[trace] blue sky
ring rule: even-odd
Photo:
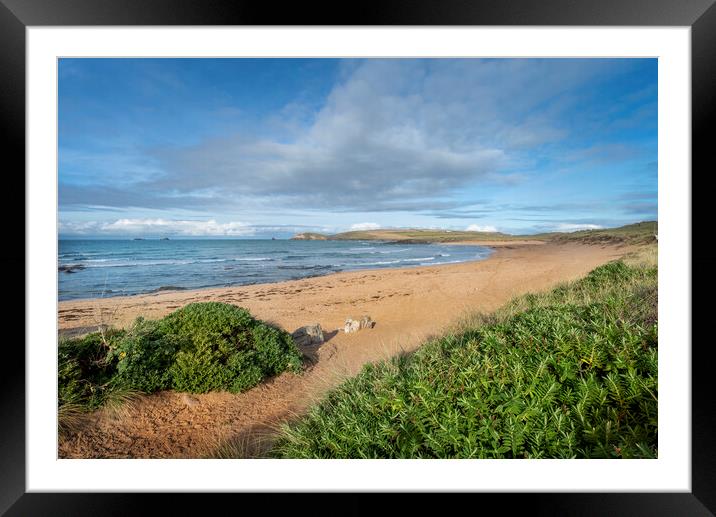
[[[335,232],[358,228],[421,227],[529,233],[615,226],[657,218],[657,59],[61,59],[59,63],[59,237],[286,237],[301,231]]]

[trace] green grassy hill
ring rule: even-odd
[[[562,233],[544,234],[544,237],[556,241],[579,241],[589,243],[608,243],[645,244],[657,242],[658,224],[656,221],[649,221],[632,224],[617,228],[609,229],[580,231],[569,233]]]
[[[469,240],[497,241],[521,239],[523,238],[496,232],[474,232],[426,229],[408,229],[406,230],[387,230],[355,231],[342,233],[330,236],[330,240],[383,240],[407,242],[411,241],[420,242],[455,242]]]
[[[608,242],[632,244],[644,244],[656,241],[658,226],[656,221],[638,223],[612,229],[588,230],[567,233],[557,232],[528,235],[512,235],[496,232],[478,232],[424,229],[383,229],[345,232],[336,234],[303,233],[292,237],[298,240],[379,240],[424,243],[430,242],[443,243],[467,241],[521,241],[526,240],[555,241],[562,242],[566,241],[592,243],[604,243]]]

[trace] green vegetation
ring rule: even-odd
[[[286,370],[299,371],[301,367],[301,355],[289,334],[253,318],[247,310],[228,304],[213,302],[190,304],[157,321],[147,321],[139,317],[128,330],[109,330],[90,334],[80,338],[62,339],[58,345],[59,376],[59,405],[62,413],[93,410],[113,400],[123,400],[133,393],[149,393],[166,389],[199,393],[215,390],[239,392],[254,386],[266,378]]]
[[[69,404],[94,408],[102,404],[107,397],[113,386],[112,379],[114,371],[107,356],[107,349],[104,344],[105,338],[110,341],[119,339],[126,334],[122,331],[108,331],[104,338],[99,331],[80,338],[61,340],[58,349],[58,390],[60,407]]]
[[[361,373],[330,392],[324,400],[296,422],[284,425],[270,455],[277,457],[294,458],[648,458],[657,456],[657,269],[655,263],[630,265],[618,260],[598,268],[579,281],[561,285],[548,293],[522,296],[494,314],[476,316],[464,322],[447,335],[424,345],[414,353],[398,356],[389,361],[365,366]]]
[[[648,222],[642,222],[613,229],[593,230],[587,230],[568,233],[564,233],[544,234],[544,237],[558,242],[569,241],[578,241],[595,244],[602,243],[622,243],[634,245],[648,244],[656,242],[658,230],[658,224],[655,220]]]
[[[388,230],[354,231],[342,233],[330,236],[330,240],[394,240],[403,243],[456,242],[469,240],[484,241],[496,241],[521,240],[526,237],[513,236],[497,232],[477,232],[419,229],[411,229],[407,230]]]
[[[494,232],[477,232],[421,229],[407,229],[403,230],[381,229],[379,230],[351,231],[330,235],[311,233],[304,233],[293,236],[294,240],[374,240],[397,241],[404,243],[454,242],[472,240],[493,241],[522,240],[526,237],[515,236]]]
[[[617,228],[597,230],[588,230],[565,233],[556,232],[531,235],[512,235],[496,232],[480,232],[422,229],[383,229],[359,231],[352,231],[331,235],[312,233],[299,234],[293,239],[306,240],[376,240],[399,241],[405,243],[444,243],[466,241],[510,241],[527,240],[550,241],[576,241],[593,244],[606,243],[646,244],[655,242],[658,226],[656,221],[638,223]]]

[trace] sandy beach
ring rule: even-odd
[[[595,267],[630,252],[630,247],[526,242],[479,243],[496,248],[488,260],[448,265],[348,272],[294,281],[238,287],[166,292],[148,295],[59,302],[58,313],[60,333],[94,330],[99,324],[127,327],[136,317],[159,318],[188,303],[203,301],[222,301],[248,308],[256,317],[273,322],[290,332],[303,325],[319,323],[326,334],[326,344],[305,350],[313,362],[302,375],[286,373],[242,394],[214,393],[189,397],[179,393],[165,392],[143,397],[132,404],[131,411],[115,412],[99,411],[88,416],[81,430],[60,441],[59,457],[147,458],[152,457],[200,457],[212,454],[218,445],[228,440],[247,444],[280,422],[297,414],[346,376],[355,374],[365,363],[414,349],[431,336],[439,334],[467,313],[492,311],[519,294],[545,290],[560,282],[579,278]],[[369,314],[377,326],[350,335],[340,331],[346,318],[357,318]]]

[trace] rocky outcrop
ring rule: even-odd
[[[370,316],[365,315],[359,320],[355,320],[350,318],[346,319],[344,327],[344,333],[353,333],[365,328],[374,328],[375,323]]]
[[[360,328],[360,323],[358,320],[354,320],[349,318],[345,320],[344,331],[346,333],[350,333],[357,332]]]
[[[64,272],[69,274],[70,273],[74,273],[81,270],[85,269],[85,266],[81,264],[75,264],[71,265],[61,265],[58,267],[58,271]]]
[[[291,237],[291,240],[328,240],[327,236],[322,234],[309,232],[304,232],[306,233],[301,233]]]
[[[292,336],[297,345],[302,346],[306,346],[320,344],[324,343],[324,336],[320,324],[314,324],[301,327],[293,332]]]
[[[367,328],[372,328],[374,327],[375,323],[371,318],[370,316],[365,315],[361,318],[360,323],[360,329]]]

